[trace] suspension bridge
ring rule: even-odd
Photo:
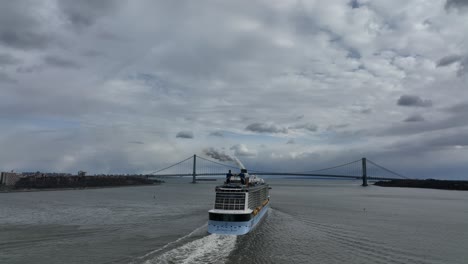
[[[249,173],[259,175],[271,175],[309,177],[338,178],[357,179],[362,179],[362,186],[368,186],[368,180],[388,180],[409,179],[402,175],[384,167],[366,158],[362,158],[357,160],[334,166],[314,170],[293,172],[295,171],[262,171],[249,168]],[[192,183],[197,183],[197,176],[217,176],[226,175],[228,169],[238,170],[239,167],[212,160],[200,156],[194,155],[185,159],[151,173],[151,177],[175,177],[192,176]]]

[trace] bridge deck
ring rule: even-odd
[[[315,177],[338,178],[357,179],[362,179],[362,176],[339,175],[322,174],[312,173],[283,173],[267,172],[263,172],[261,173],[255,173],[256,175],[260,175],[283,176],[292,176]],[[188,176],[192,177],[195,176],[192,174],[157,174],[149,177],[181,177]],[[200,173],[195,175],[196,176],[196,177],[201,176],[224,176],[227,174],[223,173]],[[390,180],[401,179],[399,178],[373,177],[372,177],[368,176],[367,179],[370,180]]]

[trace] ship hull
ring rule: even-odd
[[[250,220],[246,221],[238,221],[234,222],[230,221],[224,221],[208,220],[208,232],[213,234],[234,235],[242,235],[246,234],[255,228],[262,220],[265,216],[269,207],[269,203],[268,205],[263,206],[261,210],[254,216]]]

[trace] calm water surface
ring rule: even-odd
[[[401,188],[361,187],[357,181],[293,180],[271,179],[271,208],[263,222],[252,232],[242,237],[211,235],[207,233],[207,211],[213,207],[215,183],[188,184],[189,179],[176,179],[159,186],[132,187],[68,191],[58,191],[0,194],[0,263],[239,263],[468,263],[468,192]]]

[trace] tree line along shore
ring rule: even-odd
[[[374,183],[374,185],[385,187],[397,187],[420,188],[441,189],[446,190],[468,190],[468,181],[446,180],[442,180],[428,179],[424,180],[414,179],[400,179],[402,180],[379,181]]]
[[[149,178],[148,175],[98,175],[94,176],[76,175],[50,175],[40,174],[38,175],[18,176],[7,178],[2,176],[2,184],[0,186],[0,191],[6,192],[10,191],[33,190],[60,189],[76,189],[91,188],[108,187],[127,186],[146,185],[159,184],[164,181]]]

